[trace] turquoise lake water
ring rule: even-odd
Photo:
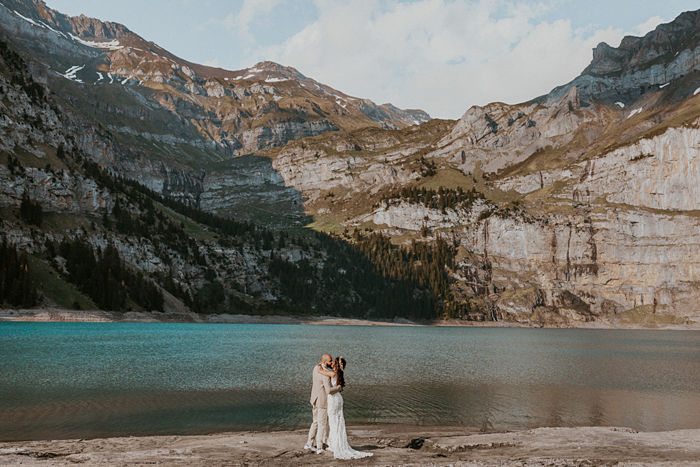
[[[84,438],[118,435],[181,434],[253,429],[260,430],[302,428],[311,423],[309,397],[311,370],[323,351],[346,356],[345,416],[349,424],[457,425],[489,430],[506,430],[545,426],[614,425],[649,431],[700,427],[700,333],[691,331],[623,331],[601,330],[333,326],[273,325],[84,323],[5,323],[0,323],[0,439]]]

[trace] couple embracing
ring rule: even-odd
[[[343,411],[343,399],[341,393],[345,384],[344,377],[344,370],[346,366],[346,360],[341,356],[333,360],[330,354],[324,354],[321,358],[321,362],[314,367],[312,375],[313,382],[310,402],[313,408],[313,419],[305,449],[314,451],[319,454],[324,452],[324,445],[327,445],[327,450],[332,451],[336,459],[357,459],[372,456],[372,453],[357,451],[351,448],[348,442]]]

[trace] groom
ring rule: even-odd
[[[320,363],[314,366],[312,374],[312,388],[310,402],[313,409],[313,421],[309,431],[307,442],[303,449],[312,450],[318,454],[322,453],[327,440],[328,434],[327,399],[327,395],[335,393],[342,390],[341,386],[331,387],[330,382],[330,364],[332,360],[331,355],[326,353],[322,355]]]

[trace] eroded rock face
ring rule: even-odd
[[[276,123],[269,126],[259,127],[244,131],[240,134],[239,139],[244,148],[248,148],[252,150],[263,148],[278,146],[282,146],[291,140],[311,136],[315,136],[330,131],[336,131],[339,129],[332,122],[325,120],[307,122],[303,121],[288,121]]]
[[[477,168],[487,172],[494,172],[523,161],[535,153],[548,147],[565,147],[585,124],[596,121],[598,117],[597,108],[581,108],[577,87],[573,87],[556,101],[542,105],[531,103],[512,105],[500,103],[493,103],[483,107],[475,106],[467,110],[454,127],[438,144],[439,148],[428,154],[428,157],[446,159],[464,172],[472,172]],[[573,148],[571,154],[565,154],[564,157],[576,157],[582,152],[580,148]]]
[[[618,149],[602,157],[583,164],[579,182],[573,185],[572,199],[604,197],[608,202],[640,207],[676,211],[691,211],[700,209],[700,131],[696,128],[671,128],[661,135],[647,139],[643,139],[635,144]]]
[[[281,176],[284,180],[285,185],[295,188],[304,194],[305,198],[313,203],[321,193],[338,188],[352,192],[366,192],[375,193],[385,186],[394,184],[400,185],[419,178],[419,174],[413,172],[401,164],[402,157],[387,163],[383,163],[350,154],[341,156],[335,156],[327,154],[315,149],[291,148],[280,152],[273,160],[273,167]]]
[[[111,209],[113,203],[108,190],[100,187],[92,180],[81,177],[75,177],[62,170],[48,171],[42,169],[30,168],[15,169],[22,175],[14,175],[4,166],[0,166],[0,206],[19,206],[22,198],[25,193],[33,200],[40,202],[45,211],[66,212],[77,213],[81,212],[98,213]]]
[[[678,316],[699,316],[700,310],[692,303],[699,298],[700,258],[698,252],[700,221],[697,217],[681,215],[658,215],[647,212],[612,209],[610,211],[562,217],[556,216],[530,223],[514,219],[490,218],[474,227],[464,229],[460,237],[464,248],[483,257],[490,264],[491,282],[496,288],[503,290],[533,287],[543,292],[539,305],[560,307],[556,300],[567,294],[577,297],[580,309],[596,316],[622,311],[643,305],[661,305]],[[472,263],[464,263],[462,267],[469,268]]]
[[[553,308],[565,320],[560,324],[608,318],[620,312],[642,306],[692,319],[700,319],[700,220],[697,214],[700,204],[700,128],[698,120],[690,126],[670,129],[659,135],[644,139],[568,168],[510,178],[499,184],[503,188],[514,188],[526,194],[559,183],[563,186],[547,201],[546,214],[532,205],[527,214],[491,215],[484,219],[481,215],[487,206],[476,202],[469,211],[448,209],[444,212],[405,202],[383,205],[371,214],[374,224],[385,226],[387,232],[397,229],[417,232],[425,228],[457,243],[464,253],[455,269],[456,287],[468,295],[486,296],[500,318],[537,322],[539,310]]]
[[[614,48],[604,43],[599,44],[593,51],[593,59],[590,65],[582,73],[601,75],[616,72],[634,71],[646,68],[666,55],[681,51],[687,46],[696,43],[700,37],[700,13],[696,11],[689,11],[681,14],[670,23],[662,24],[642,37],[627,36],[622,39],[619,48]]]
[[[431,231],[441,229],[451,229],[456,226],[467,225],[478,221],[478,216],[488,208],[485,202],[479,200],[469,209],[461,209],[449,208],[444,211],[429,208],[423,205],[418,205],[403,201],[396,203],[386,203],[368,216],[358,219],[361,221],[370,220],[377,225],[384,225],[394,228],[416,231],[426,228]]]
[[[273,167],[269,159],[255,156],[243,156],[232,160],[226,173],[209,173],[202,182],[206,190],[201,194],[200,207],[205,210],[215,212],[228,217],[259,221],[262,216],[268,225],[282,224],[286,226],[293,224],[301,225],[309,222],[305,218],[304,203],[299,192],[292,187],[286,186],[284,180]]]

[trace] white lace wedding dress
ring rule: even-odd
[[[328,446],[333,453],[335,459],[357,459],[372,456],[373,453],[357,451],[351,448],[348,442],[343,411],[343,399],[341,394],[338,392],[327,396],[327,410],[329,426]],[[334,377],[331,382],[335,387],[338,378]]]

